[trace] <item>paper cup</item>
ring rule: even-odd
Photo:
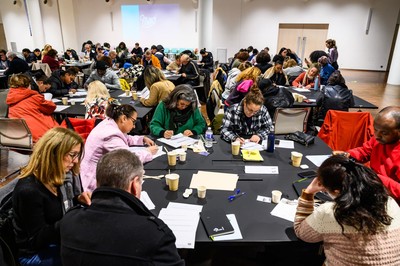
[[[282,193],[281,191],[277,190],[273,190],[272,193],[272,202],[275,203],[279,203],[281,199]]]
[[[125,95],[128,96],[130,96],[130,91],[128,89],[126,92],[125,90]]]
[[[164,177],[166,177],[166,181],[170,191],[177,191],[179,186],[179,180],[180,176],[177,174],[168,174]]]
[[[50,93],[43,93],[43,95],[45,99],[46,100],[50,101],[52,99],[53,95]]]
[[[239,155],[240,147],[240,143],[239,141],[235,141],[231,143],[232,153],[232,155]]]
[[[297,102],[298,100],[298,94],[296,93],[292,93],[294,100],[295,101]]]
[[[136,101],[137,99],[138,101],[138,96],[136,91],[132,91],[132,99]]]
[[[303,102],[304,98],[304,96],[302,95],[297,95],[297,100],[299,103]]]
[[[168,152],[167,157],[168,155],[168,165],[171,166],[175,166],[176,164],[177,154],[174,152]]]
[[[74,93],[73,92],[69,92],[69,97],[73,97]]]
[[[62,97],[62,104],[64,105],[68,105],[68,98],[66,97]]]
[[[303,155],[303,154],[298,152],[292,151],[291,153],[291,157],[292,165],[296,167],[299,167],[300,166]]]
[[[199,186],[197,189],[198,194],[198,198],[203,199],[206,197],[206,187],[204,186]]]
[[[184,144],[180,147],[185,151],[187,151],[188,145],[186,144]]]
[[[182,152],[180,153],[179,154],[179,159],[181,162],[185,162],[186,160],[186,152]]]
[[[71,105],[75,105],[75,102],[76,101],[72,100],[70,101]]]

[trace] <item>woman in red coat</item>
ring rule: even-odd
[[[59,125],[52,116],[56,106],[52,101],[48,101],[44,99],[44,96],[35,91],[30,89],[30,79],[26,76],[22,74],[15,74],[10,79],[10,90],[7,97],[6,102],[9,106],[9,118],[24,118],[32,134],[33,141],[35,142],[48,130]]]
[[[42,60],[42,63],[47,63],[49,66],[52,72],[56,70],[60,69],[61,63],[56,59],[57,55],[58,52],[54,49],[52,49],[48,51],[46,55],[45,54]]]

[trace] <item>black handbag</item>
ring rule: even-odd
[[[310,135],[299,131],[295,131],[297,132],[291,133],[289,134],[284,137],[285,139],[294,141],[301,144],[305,146],[307,146],[314,143],[315,139],[315,136]]]

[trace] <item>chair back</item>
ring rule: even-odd
[[[318,134],[319,137],[333,150],[339,150],[343,151],[362,146],[364,142],[368,141],[374,134],[373,121],[372,115],[368,112],[347,112],[343,111],[329,110],[326,116],[323,124]]]
[[[275,112],[274,119],[275,130],[275,134],[288,134],[297,131],[305,132],[307,128],[307,121],[309,114],[311,108],[277,108]]]
[[[33,145],[32,139],[32,135],[24,119],[19,119],[0,118],[0,147],[7,147],[15,149],[26,150],[31,150]]]
[[[8,106],[6,102],[6,100],[9,90],[4,90],[0,91],[0,118],[4,118],[7,117],[8,113]]]

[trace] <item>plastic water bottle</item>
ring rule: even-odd
[[[267,148],[267,152],[269,152],[273,153],[274,151],[275,140],[275,136],[274,131],[271,131],[268,136],[267,145],[268,143]]]
[[[205,133],[205,147],[207,148],[211,148],[213,145],[213,130],[212,132],[211,127],[208,127],[207,131]]]
[[[318,76],[315,77],[314,90],[317,91],[319,90],[319,80]]]

